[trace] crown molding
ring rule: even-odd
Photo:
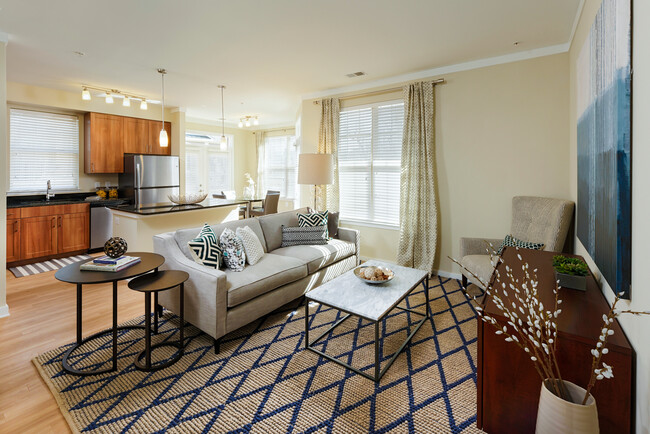
[[[578,6],[572,27],[570,35],[568,42],[569,50],[572,45],[582,13],[584,8],[585,2],[585,0],[580,0],[579,6]]]
[[[185,123],[192,123],[206,125],[216,126],[221,127],[222,125],[221,120],[206,119],[186,116]],[[238,123],[225,120],[224,126],[230,128],[238,128]]]
[[[451,73],[464,71],[525,60],[557,54],[568,52],[570,46],[570,42],[566,43],[513,53],[505,55],[482,59],[446,66],[424,70],[372,81],[355,85],[346,86],[302,95],[301,100],[307,100],[338,95],[350,92],[357,92],[386,86],[397,85],[407,82],[429,78]]]

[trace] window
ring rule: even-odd
[[[281,192],[281,198],[290,200],[297,199],[297,189],[298,155],[299,151],[294,135],[288,136],[276,136],[266,137],[264,143],[264,162],[262,170],[260,174],[263,188],[267,190],[276,190]]]
[[[53,190],[63,191],[68,190],[79,190],[79,119],[77,115],[60,114],[20,109],[10,109],[9,131],[10,135],[10,170],[9,192],[27,192],[44,191],[49,179]]]
[[[220,144],[221,135],[212,135],[196,133],[186,133],[185,169],[185,192],[192,193],[201,190],[211,195],[220,193],[224,191],[233,190],[233,155],[232,148],[234,139],[232,135],[226,135],[228,144],[226,149],[222,150]]]
[[[403,102],[391,102],[353,108],[341,111],[340,116],[338,151],[338,161],[340,192],[340,205],[341,219],[360,222],[365,222],[395,226],[399,226],[400,176],[404,107]]]

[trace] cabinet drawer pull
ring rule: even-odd
[[[13,225],[14,225],[14,231],[15,233],[19,232],[19,223],[18,225],[19,221],[17,220],[16,220]]]
[[[60,215],[58,218],[58,224],[59,228],[62,227],[62,218]]]

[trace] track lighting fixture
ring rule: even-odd
[[[239,129],[245,126],[250,127],[251,125],[255,125],[255,126],[259,125],[259,121],[258,116],[245,116],[241,118],[240,119],[238,125]]]
[[[147,110],[148,106],[147,98],[143,96],[129,93],[125,93],[118,90],[85,85],[82,85],[82,92],[81,96],[83,101],[90,101],[92,97],[90,90],[102,91],[104,93],[96,96],[105,97],[105,101],[108,105],[114,103],[114,98],[123,98],[122,105],[125,107],[131,107],[131,100],[140,101],[140,110]],[[150,101],[149,102],[158,103],[158,101]]]
[[[90,93],[86,87],[83,87],[82,90],[82,100],[87,100],[87,101],[91,100],[91,96]]]
[[[108,104],[112,104],[114,102],[112,94],[109,92],[107,92],[106,95],[105,102]]]
[[[123,103],[121,104],[125,107],[130,107],[130,98],[128,96],[124,96]]]

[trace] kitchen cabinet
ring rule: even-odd
[[[85,117],[85,173],[119,173],[123,172],[124,134],[124,117],[97,113],[87,113]]]
[[[156,155],[171,155],[171,122],[165,122],[165,129],[167,132],[169,143],[168,147],[164,148],[159,146],[159,139],[161,127],[161,121],[149,121],[149,138],[148,143],[149,149],[147,154]]]
[[[123,153],[145,154],[149,153],[148,147],[149,127],[150,121],[145,119],[131,118],[128,117],[124,119],[124,146]]]
[[[29,259],[54,255],[57,253],[57,216],[41,216],[39,217],[33,217],[25,218],[20,220],[21,245],[21,250],[20,260],[25,260]]]
[[[54,205],[8,209],[7,232],[7,263],[25,264],[42,261],[54,257],[61,257],[73,252],[82,252],[89,249],[89,204],[85,203],[77,204]]]
[[[7,219],[7,235],[6,258],[6,262],[11,262],[16,261],[20,259],[20,219]]]

